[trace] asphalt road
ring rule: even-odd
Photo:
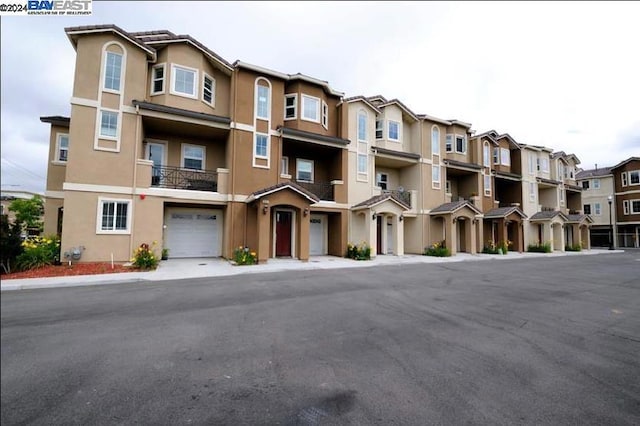
[[[63,425],[124,424],[181,425],[312,424],[480,424],[484,425],[549,424],[640,425],[640,251],[630,253],[541,259],[396,266],[326,271],[292,272],[170,282],[8,292],[1,296],[1,421],[4,426],[19,424]]]

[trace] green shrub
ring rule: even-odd
[[[154,269],[158,266],[159,261],[158,257],[154,254],[154,250],[155,242],[150,247],[147,243],[142,243],[134,252],[133,257],[131,261],[134,267],[146,270],[150,269]]]
[[[581,244],[579,242],[578,244],[572,245],[566,245],[565,247],[565,251],[567,251],[578,252],[582,250]]]
[[[529,252],[550,253],[551,251],[551,247],[550,243],[545,243],[543,244],[532,244],[528,246],[527,251]]]
[[[423,255],[429,256],[440,257],[447,257],[451,256],[451,252],[445,245],[444,241],[432,244],[430,247],[425,248]]]
[[[238,265],[252,265],[257,263],[257,256],[256,252],[252,251],[247,247],[240,246],[233,251],[233,258],[234,262]]]
[[[349,243],[347,247],[346,257],[356,260],[370,260],[371,256],[371,248],[366,242],[362,242],[360,245],[356,245]]]
[[[485,246],[483,248],[482,253],[487,254],[499,254],[499,247],[497,247],[493,241],[494,240],[489,240]]]
[[[59,258],[60,241],[57,236],[50,236],[48,237],[35,237],[26,239],[22,243],[23,252],[16,257],[16,265],[19,270],[29,270],[53,264]]]
[[[169,255],[169,249],[167,248],[163,248],[161,254],[161,260],[167,260]]]
[[[21,232],[21,226],[18,224],[9,222],[7,215],[1,215],[0,220],[0,253],[2,269],[0,273],[11,273],[12,265],[15,265],[16,258],[22,253],[24,249],[22,245]]]

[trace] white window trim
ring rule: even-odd
[[[302,97],[301,108],[301,112],[300,116],[301,120],[307,121],[315,123],[321,123],[321,99],[316,97],[311,96],[306,94],[302,94],[301,99]],[[316,100],[317,104],[316,113],[317,119],[313,119],[305,117],[305,99],[309,99]]]
[[[529,186],[529,201],[531,202],[535,202],[536,198],[536,188],[534,183],[530,181]]]
[[[565,199],[565,191],[564,187],[561,187],[559,190],[560,205],[564,205]]]
[[[621,185],[624,187],[628,186],[628,178],[626,172],[622,172],[621,175]]]
[[[627,172],[626,172],[628,176],[628,186],[635,186],[640,185],[640,170],[632,170]],[[639,182],[637,183],[632,183],[631,178],[631,174],[633,173],[638,173],[639,178]]]
[[[379,140],[384,139],[384,121],[383,119],[379,119],[376,116],[375,131],[374,135],[376,140]],[[380,137],[377,136],[378,131],[381,131],[381,133]],[[380,128],[378,128],[378,123],[382,124]]]
[[[281,177],[285,177],[285,176],[290,178],[289,169],[289,160],[288,156],[282,156],[281,159],[280,166],[281,170],[280,171]]]
[[[631,207],[629,201],[631,200],[623,200],[623,214],[625,215],[629,215]]]
[[[546,158],[542,158],[540,162],[541,164],[540,170],[544,173],[548,173],[549,171],[549,160]]]
[[[107,45],[104,50],[103,55],[103,60],[102,79],[101,83],[102,91],[105,92],[119,95],[123,92],[124,78],[124,74],[126,54],[123,48],[123,53],[113,52],[106,49]],[[113,54],[121,56],[120,80],[119,90],[111,89],[106,87],[107,54]],[[113,44],[119,45],[119,43],[108,43]]]
[[[445,137],[445,152],[454,152],[455,136],[454,134],[447,133]],[[448,149],[447,147],[447,143],[450,138],[450,143]]]
[[[199,70],[195,68],[190,67],[175,63],[171,63],[171,79],[170,94],[187,98],[194,99],[198,99],[199,89],[198,85],[199,81]],[[194,91],[192,95],[185,93],[179,92],[175,90],[176,76],[176,68],[184,69],[182,70],[194,72]]]
[[[117,146],[116,151],[119,151],[119,145],[122,123],[122,112],[118,110],[107,108],[98,108],[97,111],[96,134],[96,143],[94,144],[94,148],[99,149],[112,151],[112,149],[103,148],[98,146],[97,142],[100,138],[102,140],[117,141]],[[116,113],[117,119],[116,136],[101,135],[102,112],[107,112]]]
[[[357,125],[356,126],[356,140],[359,142],[367,142],[367,134],[368,114],[362,109],[357,112],[356,121]],[[362,140],[360,137],[360,117],[363,116],[364,118],[364,137]]]
[[[315,167],[314,160],[305,159],[301,158],[297,158],[296,161],[296,181],[314,183],[315,173]],[[308,181],[299,179],[298,175],[300,170],[299,165],[301,161],[307,162],[311,163],[311,179]]]
[[[254,104],[255,118],[266,121],[270,121],[271,117],[271,102],[272,92],[270,84],[266,86],[264,85],[260,85],[259,82],[261,80],[256,80],[255,85],[255,102]],[[258,115],[259,93],[259,87],[266,88],[268,92],[267,99],[267,116],[262,116]]]
[[[483,167],[485,167],[490,168],[492,163],[492,151],[490,146],[488,142],[486,141],[484,142],[483,143],[483,147],[482,151],[483,155]]]
[[[400,142],[402,139],[402,123],[394,120],[387,120],[387,139],[390,141]],[[397,124],[398,128],[398,137],[399,138],[395,139],[391,137],[390,127],[392,123],[393,123]]]
[[[593,206],[593,212],[595,216],[601,216],[602,214],[602,207],[600,203],[594,203]]]
[[[111,235],[116,234],[123,235],[127,235],[131,233],[131,222],[133,214],[133,204],[131,199],[122,199],[114,198],[98,197],[97,213],[96,220],[96,234],[109,234]],[[103,208],[105,202],[110,202],[128,204],[127,211],[127,224],[125,230],[102,230],[102,224]],[[115,225],[115,216],[114,218],[114,227]]]
[[[197,148],[201,148],[203,152],[202,164],[202,168],[200,170],[202,171],[206,170],[206,146],[193,144],[183,143],[181,145],[181,168],[186,168],[185,165],[185,154],[186,148],[193,147]],[[199,170],[198,169],[194,169],[189,168],[188,170],[192,170],[197,171]]]
[[[455,134],[454,141],[453,152],[457,154],[466,154],[467,152],[467,140],[466,135],[463,135]],[[463,140],[464,150],[462,151],[458,151],[457,148],[457,142],[458,138],[462,138]]]
[[[431,152],[433,157],[435,155],[440,156],[441,152],[440,139],[440,130],[438,126],[437,125],[433,125],[431,129]],[[434,131],[435,129],[438,133],[437,144],[436,143],[437,148],[437,152],[433,150],[434,146]]]
[[[491,181],[491,175],[483,175],[483,180],[484,196],[486,197],[490,197],[492,192]],[[488,177],[489,184],[487,187],[486,183],[488,183],[486,181]]]
[[[433,165],[432,163],[432,172],[431,176],[432,184],[432,189],[439,189],[441,188],[442,174],[442,169],[440,165]],[[432,177],[434,177],[434,170],[435,170],[438,169],[438,179],[436,180]]]
[[[367,182],[368,181],[369,159],[367,154],[363,154],[358,152],[356,155],[356,161],[357,181],[363,182]],[[361,172],[359,169],[359,158],[362,156],[366,157],[365,158],[366,170],[365,172]]]
[[[376,187],[381,188],[383,188],[378,184],[383,183],[384,183],[387,185],[387,189],[389,185],[389,177],[388,173],[384,172],[377,172],[376,175]],[[386,181],[383,182],[381,178],[383,176],[387,177],[386,178]]]
[[[506,148],[504,148],[500,147],[500,165],[505,166],[509,166],[511,165],[510,158],[510,151]],[[503,155],[506,150],[507,156]]]
[[[166,63],[162,63],[156,65],[152,67],[151,77],[150,91],[150,95],[153,96],[164,94],[166,91],[167,74]],[[163,68],[162,89],[161,91],[154,91],[155,81],[155,69],[160,69],[158,68]]]
[[[297,118],[298,102],[298,96],[297,92],[292,94],[285,94],[284,113],[284,121],[292,120],[296,120]],[[293,112],[294,112],[293,117],[291,117],[287,118],[287,104],[286,100],[291,98],[294,99]]]
[[[327,103],[323,100],[322,99],[321,106],[321,115],[322,125],[327,131],[328,129],[328,107]]]
[[[216,81],[214,77],[210,75],[205,72],[203,72],[202,83],[202,102],[214,108],[215,108],[216,88]],[[211,95],[212,99],[210,103],[205,100],[205,80],[206,78],[210,79],[212,83],[211,88]]]
[[[259,132],[255,132],[253,137],[252,152],[253,163],[253,167],[257,168],[270,169],[270,151],[271,139],[269,134]],[[257,140],[258,136],[262,136],[266,137],[267,142],[266,151],[267,152],[266,156],[261,156],[256,155]],[[267,165],[258,164],[256,160],[267,160]]]
[[[56,138],[56,149],[55,154],[54,163],[58,163],[65,164],[69,160],[65,160],[60,159],[60,151],[61,147],[60,143],[62,137],[66,136],[68,143],[68,145],[66,149],[67,151],[67,159],[68,159],[69,147],[69,134],[67,133],[57,133]]]
[[[530,175],[534,175],[536,173],[537,167],[537,157],[532,156],[534,155],[529,154],[528,158],[529,166],[529,173]]]
[[[601,184],[600,179],[593,179],[593,189],[600,189]]]
[[[629,209],[629,214],[633,215],[638,214],[640,214],[640,211],[635,211],[633,208],[633,203],[637,201],[638,202],[640,202],[640,199],[629,199],[631,200],[626,200],[624,201],[628,201]]]

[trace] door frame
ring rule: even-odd
[[[329,215],[324,213],[310,213],[310,221],[314,216],[322,218],[322,249],[323,255],[328,254],[328,221]],[[311,223],[310,222],[309,245],[309,252],[311,252]],[[309,254],[311,257],[311,253]]]
[[[150,160],[149,158],[151,145],[161,146],[162,148],[163,156],[162,161],[160,166],[167,166],[168,150],[168,142],[163,140],[149,139],[145,139],[145,159]],[[152,166],[152,174],[151,172],[152,180],[152,185],[154,176],[153,171],[153,164]],[[163,183],[158,178],[158,184],[162,185]]]
[[[276,258],[276,218],[277,212],[289,212],[292,214],[291,221],[291,258],[298,258],[296,250],[296,220],[297,218],[295,210],[290,208],[282,208],[278,207],[273,209],[272,220],[272,253],[271,258]]]

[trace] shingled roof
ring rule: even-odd
[[[493,209],[483,215],[485,219],[490,218],[503,218],[508,216],[512,214],[512,213],[516,213],[523,218],[527,217],[520,209],[519,207],[513,206],[507,207],[501,207]]]
[[[570,223],[580,223],[586,220],[587,221],[591,223],[593,223],[593,219],[588,215],[584,214],[571,214],[567,215],[567,222]]]
[[[247,198],[246,203],[251,202],[262,197],[266,195],[286,189],[290,189],[298,193],[302,196],[306,198],[313,203],[319,202],[320,200],[316,195],[302,187],[292,182],[284,182],[268,187],[262,189],[254,192]]]
[[[390,200],[395,202],[405,209],[407,210],[411,208],[411,206],[406,204],[403,200],[393,193],[385,193],[372,197],[364,201],[353,206],[355,210],[362,208],[369,208],[379,204],[387,200]]]
[[[554,218],[559,215],[560,215],[562,219],[567,220],[567,216],[562,213],[562,212],[555,210],[553,211],[544,211],[538,212],[533,215],[530,217],[530,221],[539,221],[550,220]]]
[[[584,170],[579,171],[575,176],[577,180],[585,179],[604,176],[613,174],[611,173],[612,167],[603,167],[603,168]]]
[[[466,200],[461,200],[442,204],[435,208],[431,210],[430,214],[440,214],[453,213],[457,211],[466,206],[478,214],[481,214],[481,211],[476,208],[473,204]]]

